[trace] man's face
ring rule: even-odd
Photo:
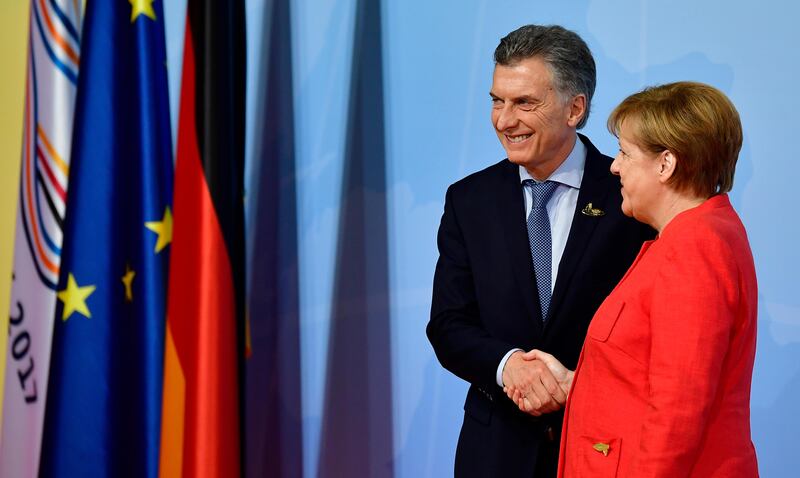
[[[546,179],[566,158],[574,145],[576,127],[584,111],[585,99],[582,95],[565,101],[554,88],[549,68],[541,58],[534,57],[522,60],[510,66],[496,65],[490,95],[492,99],[492,121],[497,135],[511,162],[523,166],[537,179]]]

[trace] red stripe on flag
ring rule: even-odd
[[[66,200],[66,192],[57,179],[49,165],[45,156],[40,146],[37,145],[36,149],[37,155],[40,160],[39,163],[50,181],[52,186],[60,198],[65,202]]]

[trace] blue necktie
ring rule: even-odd
[[[552,243],[550,224],[546,206],[552,195],[558,186],[557,182],[547,181],[539,183],[532,180],[526,180],[522,183],[532,191],[532,207],[527,219],[527,225],[529,240],[542,315],[542,320],[546,320],[552,293],[551,289]]]

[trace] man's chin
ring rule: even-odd
[[[511,163],[522,166],[524,166],[530,162],[528,158],[520,157],[520,155],[512,153],[510,154],[506,151],[508,159]]]

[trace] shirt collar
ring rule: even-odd
[[[557,182],[579,190],[582,179],[587,152],[586,147],[580,139],[576,137],[574,147],[566,159],[550,176],[547,180]],[[528,172],[525,167],[519,165],[519,170],[520,182],[530,179],[536,181]]]

